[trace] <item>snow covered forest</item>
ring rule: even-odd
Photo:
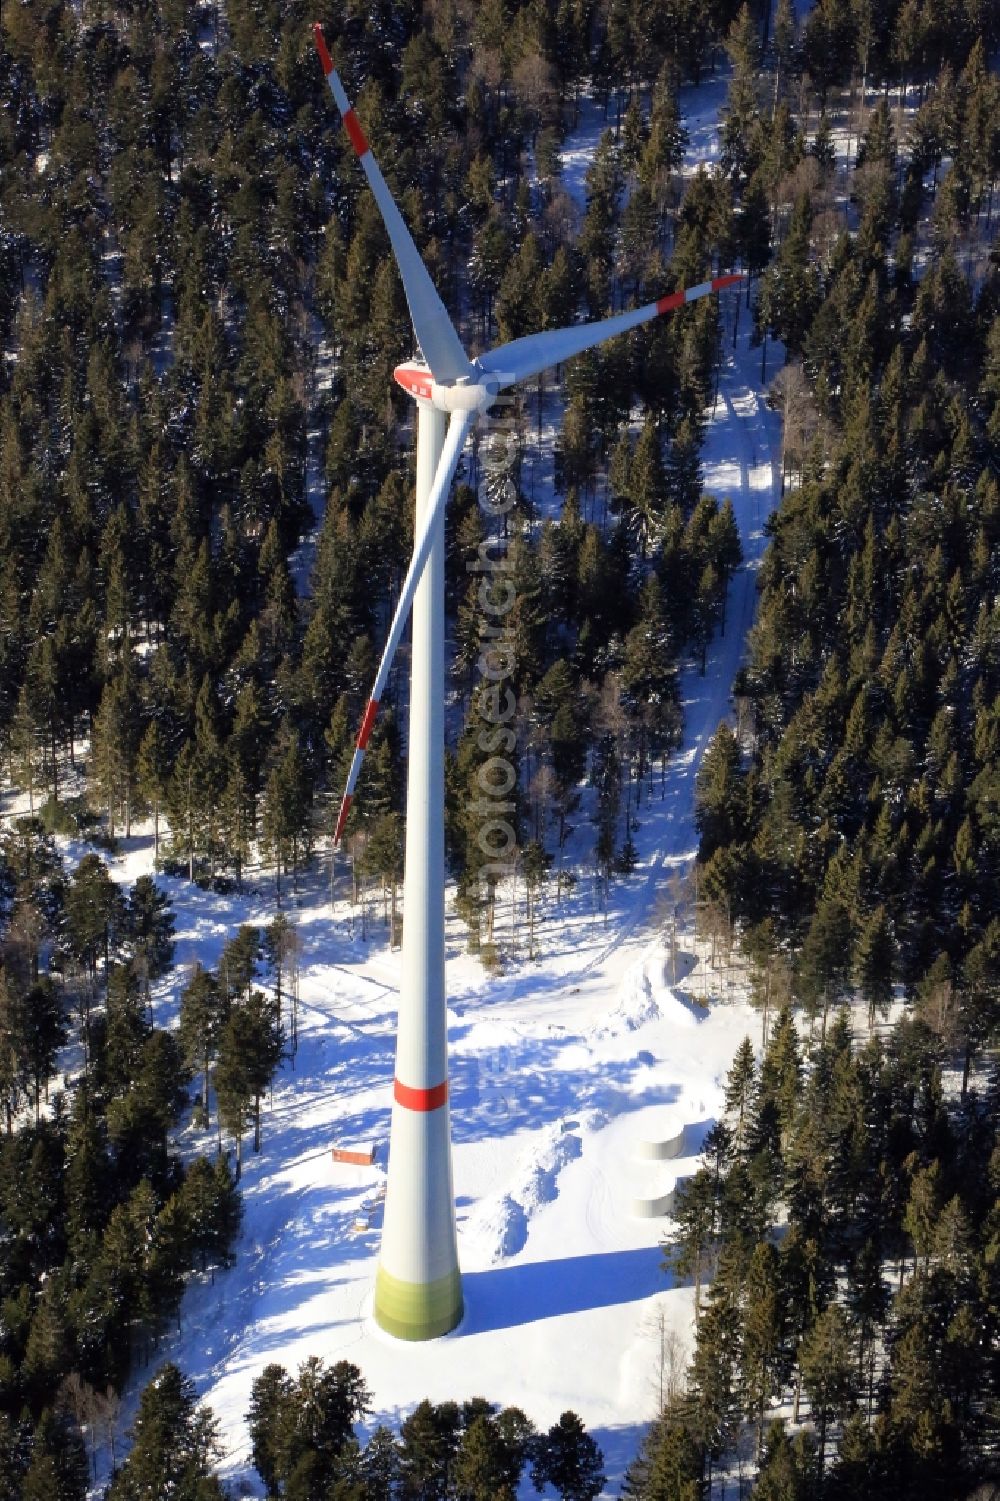
[[[961,1499],[1000,1481],[1000,277],[994,197],[1000,170],[1000,14],[993,0],[756,0],[437,0],[308,8],[298,0],[7,0],[0,26],[0,1501],[267,1493],[294,1501],[509,1501],[532,1486],[578,1501],[621,1487],[632,1501]],[[375,152],[469,351],[642,303],[737,267],[748,280],[545,374],[504,415],[516,503],[501,522],[485,517],[486,453],[468,452],[448,511],[448,850],[460,1231],[474,1277],[604,1245],[625,1304],[661,1309],[658,1339],[616,1314],[605,1288],[549,1325],[523,1279],[543,1416],[536,1419],[494,1302],[464,1336],[475,1350],[467,1392],[443,1356],[393,1390],[386,1349],[247,1335],[279,1240],[308,1235],[261,1166],[328,1156],[331,1133],[384,1131],[403,852],[406,662],[401,658],[336,862],[331,827],[412,535],[413,423],[392,368],[413,352],[407,309],[384,231],[311,51],[320,19]],[[518,860],[512,880],[479,880],[480,660],[487,625],[469,560],[501,542],[510,562]],[[691,1158],[659,1217],[620,1237],[588,1178],[629,1111],[669,1105]],[[493,1182],[474,1126],[476,1046],[521,1048],[533,1087],[511,1116],[549,1134]],[[371,1241],[342,1250],[377,1221],[377,1175],[360,1176],[327,1243],[309,1246],[351,1289],[337,1317],[357,1323]],[[563,1383],[556,1334],[587,1314],[624,1372],[615,1401]],[[544,1065],[555,1033],[586,1062]],[[296,1090],[309,1099],[310,1135],[295,1135]],[[308,1093],[336,1054],[336,1091]]]

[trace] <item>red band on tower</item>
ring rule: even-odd
[[[367,705],[360,728],[357,741],[357,748],[365,751],[379,707],[379,701],[372,698]]]
[[[672,294],[670,294],[658,300],[656,305],[658,315],[675,309],[683,305],[685,300],[685,293],[683,291]]]
[[[315,43],[324,73],[328,77],[333,70],[333,62],[325,41],[320,23],[314,23],[313,27]]]
[[[353,109],[349,108],[343,117],[345,126],[352,144],[359,157],[364,155],[370,150],[366,137]]]
[[[402,1084],[397,1077],[394,1081],[394,1098],[404,1107],[415,1111],[426,1112],[436,1110],[446,1103],[448,1098],[448,1080],[430,1089],[413,1088]]]

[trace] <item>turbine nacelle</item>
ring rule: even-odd
[[[477,414],[485,411],[495,402],[501,385],[495,375],[473,369],[477,378],[463,376],[451,381],[439,382],[435,380],[429,367],[425,363],[413,361],[396,367],[393,373],[395,381],[415,399],[428,401],[436,409],[449,413],[468,413]]]

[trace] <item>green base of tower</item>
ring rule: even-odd
[[[460,1273],[457,1268],[446,1276],[430,1283],[413,1283],[393,1277],[380,1266],[377,1271],[374,1299],[374,1318],[379,1327],[398,1338],[416,1341],[432,1339],[453,1330],[462,1318],[463,1304]]]

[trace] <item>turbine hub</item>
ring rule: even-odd
[[[481,412],[487,410],[495,401],[499,391],[498,377],[471,367],[471,375],[446,383],[436,382],[428,366],[417,361],[395,367],[394,380],[415,399],[429,401],[435,408],[449,413],[462,412]]]

